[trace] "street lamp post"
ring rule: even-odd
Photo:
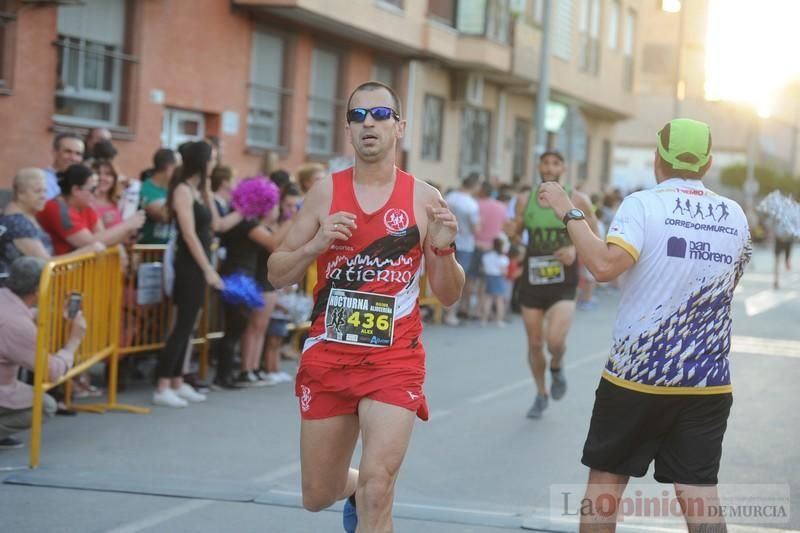
[[[551,0],[543,0],[542,40],[541,44],[539,70],[539,82],[537,92],[536,108],[534,117],[535,121],[533,164],[532,182],[535,187],[538,181],[536,160],[546,151],[547,135],[545,128],[545,118],[550,89],[550,52],[551,30]]]
[[[675,85],[673,88],[673,118],[680,118],[681,114],[681,103],[685,96],[685,83],[683,79],[684,48],[685,34],[685,18],[686,6],[683,6],[681,0],[662,0],[661,5],[661,10],[670,13],[678,13],[679,19],[678,30],[677,49],[675,65]]]

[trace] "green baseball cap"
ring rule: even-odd
[[[690,119],[681,118],[672,120],[661,129],[658,134],[658,151],[661,157],[676,170],[685,170],[697,172],[708,163],[710,157],[712,144],[710,129],[708,125],[702,122]]]

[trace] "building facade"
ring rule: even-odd
[[[674,12],[665,9],[667,3],[660,1],[644,2],[641,8],[642,59],[639,63],[637,77],[638,113],[633,118],[620,123],[617,129],[617,146],[614,164],[614,184],[625,190],[654,185],[653,166],[656,132],[668,121],[675,117],[686,117],[708,122],[712,131],[714,162],[707,181],[717,187],[720,172],[726,165],[746,163],[751,135],[755,135],[755,152],[760,162],[770,164],[782,171],[796,175],[800,173],[798,157],[798,128],[800,124],[800,87],[787,87],[778,97],[768,118],[759,118],[752,105],[706,100],[706,40],[709,12],[709,0],[680,1],[680,11]]]
[[[414,174],[448,188],[472,172],[503,182],[529,181],[535,171],[532,150],[535,101],[542,28],[542,0],[65,0],[0,0],[0,171],[0,187],[7,187],[17,167],[50,165],[52,136],[60,131],[84,132],[92,126],[108,126],[119,151],[118,166],[126,175],[138,175],[160,146],[175,147],[186,140],[212,135],[222,139],[222,158],[242,176],[262,172],[266,153],[276,154],[282,167],[291,170],[311,159],[339,168],[352,160],[352,151],[344,135],[345,99],[354,86],[371,78],[383,81],[398,89],[409,125],[398,155],[402,164]],[[548,145],[563,150],[570,162],[569,181],[587,183],[587,189],[599,189],[610,181],[617,123],[634,115],[639,0],[554,0],[550,23],[553,30],[551,100],[546,121]]]

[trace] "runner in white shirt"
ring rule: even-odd
[[[450,210],[456,217],[458,224],[458,232],[455,239],[455,258],[466,274],[466,282],[459,302],[448,308],[445,313],[444,322],[450,326],[459,326],[457,315],[459,311],[469,316],[471,315],[471,299],[474,282],[480,275],[480,261],[476,254],[476,247],[475,234],[480,230],[480,222],[479,205],[475,197],[480,187],[480,179],[478,174],[472,173],[463,180],[460,188],[449,193],[446,197],[446,201]]]
[[[611,352],[598,388],[582,462],[591,468],[586,498],[594,502],[612,495],[615,502],[621,497],[630,476],[643,477],[654,460],[656,481],[670,483],[687,498],[704,498],[708,508],[714,504],[722,441],[732,400],[728,353],[731,339],[731,303],[735,287],[750,257],[749,228],[740,205],[707,189],[700,181],[711,166],[711,137],[708,125],[690,119],[675,119],[659,132],[655,164],[657,187],[626,197],[610,227],[605,243],[595,236],[558,184],[543,184],[539,198],[568,220],[567,229],[581,259],[598,280],[609,281],[621,275],[622,290]],[[616,512],[602,516],[587,514],[581,517],[581,531],[614,531]],[[724,531],[724,517],[707,515],[686,517],[690,530]]]

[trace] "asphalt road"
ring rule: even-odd
[[[35,472],[40,480],[47,476],[56,484],[83,485],[110,490],[85,490],[0,484],[0,531],[12,533],[43,532],[170,532],[243,532],[308,533],[341,531],[339,512],[308,513],[299,508],[298,408],[290,384],[268,388],[212,393],[208,402],[181,410],[158,408],[148,415],[113,413],[53,419],[45,427],[41,469]],[[575,530],[574,522],[557,522],[558,508],[551,508],[551,494],[567,484],[580,491],[588,473],[579,461],[591,411],[593,396],[608,348],[617,297],[613,290],[598,291],[599,310],[578,312],[570,337],[566,365],[569,390],[565,400],[552,403],[544,418],[535,422],[524,417],[535,395],[525,360],[525,336],[518,316],[509,328],[466,326],[458,328],[428,327],[424,339],[428,354],[427,392],[432,420],[418,424],[396,489],[397,532],[486,533],[519,530],[520,526]],[[800,275],[785,276],[781,291],[772,290],[770,253],[760,252],[737,292],[735,303],[733,368],[735,399],[724,445],[720,482],[762,494],[764,484],[791,491],[788,519],[764,526],[800,531],[800,419],[797,385],[800,381]],[[27,449],[0,451],[0,468],[12,468],[27,463]],[[122,394],[121,401],[147,406],[151,390],[142,384]],[[652,520],[628,526],[630,531],[670,531],[677,523]],[[110,489],[201,496],[192,498],[114,492]],[[636,485],[652,490],[653,478],[645,478]],[[757,531],[755,524],[730,528],[734,531]],[[30,473],[0,471],[0,477]]]

